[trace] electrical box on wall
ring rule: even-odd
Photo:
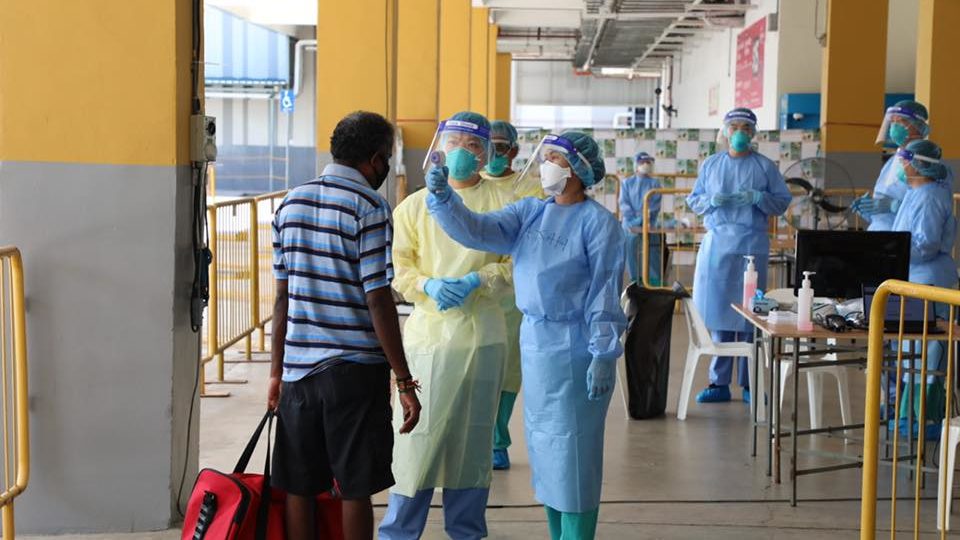
[[[194,162],[211,162],[215,161],[217,156],[216,137],[216,121],[215,117],[200,115],[192,115],[190,122],[190,159]]]

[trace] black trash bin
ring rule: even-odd
[[[647,419],[663,415],[666,409],[669,377],[672,323],[676,301],[689,295],[677,282],[673,290],[649,289],[632,284],[627,288],[628,312],[634,314],[629,320],[625,340],[624,353],[625,357],[628,403],[628,413],[632,419]]]

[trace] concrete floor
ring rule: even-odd
[[[607,421],[604,482],[598,539],[786,539],[855,538],[859,537],[860,473],[856,470],[800,478],[798,508],[789,506],[789,479],[785,464],[783,485],[774,485],[765,474],[766,456],[762,452],[756,459],[749,456],[750,429],[747,407],[742,401],[709,405],[691,404],[686,422],[675,419],[676,402],[687,341],[684,320],[678,315],[673,324],[670,400],[666,417],[641,421],[628,421],[618,386]],[[229,379],[246,378],[249,384],[216,387],[233,392],[231,398],[202,400],[200,466],[230,471],[252,429],[263,412],[268,364],[228,364]],[[534,501],[529,483],[530,472],[523,440],[521,403],[511,423],[515,444],[511,449],[512,470],[495,473],[487,516],[490,539],[547,538],[544,510]],[[856,418],[863,418],[863,378],[857,371],[850,376]],[[835,392],[826,384],[825,421],[839,425],[839,410]],[[436,507],[431,513],[425,539],[444,539],[441,509]],[[179,538],[178,530],[148,534],[99,536],[94,538],[161,540]],[[843,451],[844,443],[834,440],[803,441],[801,446]],[[935,532],[934,503],[924,501],[923,531]],[[800,426],[807,425],[805,385],[801,385]],[[383,515],[386,493],[375,497],[377,520]],[[706,384],[706,362],[702,363],[694,390]],[[828,463],[823,461],[800,458],[803,465]],[[859,447],[853,442],[845,450],[856,456]],[[906,513],[902,515],[899,528],[911,522]],[[887,504],[880,504],[881,517]],[[261,463],[262,455],[251,463]],[[905,500],[900,507],[912,506]],[[262,361],[269,356],[256,355]]]

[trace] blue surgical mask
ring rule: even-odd
[[[899,123],[891,123],[889,130],[889,139],[898,146],[902,147],[908,142],[909,134],[908,128]]]
[[[730,144],[732,149],[738,153],[747,151],[750,147],[751,137],[744,131],[737,130],[732,133],[730,137]]]
[[[500,176],[506,170],[509,163],[509,158],[505,155],[495,155],[487,164],[485,168],[487,172],[494,176]]]
[[[474,154],[463,148],[456,148],[446,153],[445,159],[446,165],[449,169],[449,173],[450,177],[456,180],[468,180],[477,170],[478,160]]]

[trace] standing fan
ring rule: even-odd
[[[850,174],[839,164],[821,157],[803,159],[790,166],[783,174],[786,184],[794,196],[783,218],[787,225],[794,230],[822,229],[833,230],[853,228],[855,224],[850,218],[853,213],[850,207],[857,194]]]

